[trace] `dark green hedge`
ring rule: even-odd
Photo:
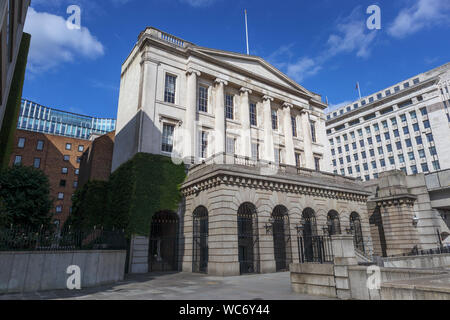
[[[165,210],[176,211],[182,198],[180,187],[186,178],[185,165],[175,165],[169,157],[140,153],[132,159],[120,166],[111,176],[109,182],[90,182],[77,191],[73,200],[73,222],[88,227],[96,225],[126,229],[127,234],[149,235],[152,217],[154,213]]]
[[[3,121],[0,132],[0,166],[4,168],[8,167],[13,147],[14,139],[20,110],[23,86],[24,81],[28,55],[31,38],[31,34],[23,33],[13,77],[4,115]]]

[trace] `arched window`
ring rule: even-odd
[[[206,208],[202,206],[195,208],[193,215],[193,272],[202,273],[207,273],[208,263],[208,235],[209,231],[208,222],[208,212]]]
[[[341,234],[340,222],[338,212],[337,212],[334,210],[333,210],[328,213],[327,220],[328,233],[331,237],[331,235]]]
[[[316,236],[317,234],[317,228],[315,214],[314,210],[310,208],[307,208],[303,211],[302,216],[303,236],[306,237]]]
[[[354,212],[353,212],[350,217],[350,228],[351,228],[354,240],[354,244],[355,248],[363,252],[365,252],[363,235],[362,233],[362,229],[360,217],[358,213]]]
[[[152,219],[149,243],[149,271],[178,271],[178,215],[171,211],[161,211],[156,213],[155,213]]]
[[[289,269],[289,266],[292,261],[292,259],[290,229],[288,210],[286,207],[280,205],[280,206],[275,207],[272,213],[273,227],[272,229],[273,233],[274,251],[274,255],[276,263],[276,271],[285,271]]]
[[[238,249],[240,268],[240,274],[259,273],[259,260],[258,231],[257,214],[256,207],[250,203],[244,203],[239,207],[237,215],[238,229]]]

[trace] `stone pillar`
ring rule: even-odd
[[[284,131],[285,139],[285,145],[286,157],[285,162],[287,165],[296,166],[295,155],[293,137],[293,132],[291,118],[291,110],[293,106],[291,104],[285,103],[284,102],[283,106]]]
[[[273,135],[272,120],[272,114],[271,103],[274,99],[269,96],[263,96],[263,104],[264,126],[264,155],[263,160],[271,162],[275,162],[274,145]]]
[[[351,299],[351,294],[349,278],[348,267],[351,266],[358,265],[354,247],[353,236],[340,234],[331,236],[332,240],[332,245],[334,257],[334,270],[336,290],[336,294],[339,299]]]
[[[187,70],[187,74],[186,108],[184,128],[185,128],[185,134],[183,143],[184,145],[184,157],[187,157],[191,158],[196,156],[195,149],[196,142],[195,129],[197,106],[197,79],[201,74],[200,72],[192,69]]]
[[[215,149],[213,154],[224,153],[226,150],[225,145],[226,139],[225,104],[225,93],[224,86],[228,85],[227,81],[218,78],[215,81],[215,108],[214,112],[215,116],[215,137],[214,135],[215,143]]]
[[[312,139],[310,122],[309,118],[309,114],[306,110],[301,113],[301,118],[303,134],[304,147],[305,159],[305,166],[306,168],[314,170],[315,168],[314,158],[312,148]]]
[[[240,92],[241,92],[240,100],[241,120],[241,128],[242,150],[242,155],[245,157],[251,158],[251,131],[250,112],[249,107],[250,109],[249,95],[253,92],[249,89],[245,88],[241,88]]]
[[[159,133],[154,124],[158,122],[155,118],[156,88],[158,70],[159,62],[152,59],[149,51],[145,50],[142,54],[141,59],[141,72],[140,95],[138,110],[139,117],[138,121],[138,133],[137,152],[159,153]]]

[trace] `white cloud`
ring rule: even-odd
[[[403,9],[388,28],[388,33],[392,36],[398,38],[402,38],[413,34],[425,28],[429,28],[441,24],[449,24],[450,4],[450,0],[416,0],[414,4],[409,8]]]
[[[28,60],[28,67],[31,72],[35,73],[42,72],[56,68],[63,63],[72,62],[78,57],[93,59],[100,57],[104,54],[104,47],[90,32],[85,26],[78,30],[71,30],[66,27],[66,21],[63,17],[44,12],[36,12],[33,8],[29,8],[24,31],[32,35],[31,45]]]
[[[313,59],[306,57],[300,59],[294,63],[289,63],[286,68],[287,75],[297,81],[301,81],[306,78],[317,74],[322,68],[322,66],[316,63]]]

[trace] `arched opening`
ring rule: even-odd
[[[155,272],[178,271],[178,229],[179,219],[177,214],[171,211],[160,211],[162,212],[155,213],[152,219],[149,246],[149,272]]]
[[[290,228],[288,210],[286,207],[280,205],[280,206],[275,207],[272,213],[273,225],[272,232],[273,230],[274,254],[276,265],[276,271],[287,271],[292,260],[291,245]]]
[[[339,216],[338,212],[334,210],[333,210],[329,212],[327,216],[327,223],[328,233],[330,236],[333,235],[341,234],[341,230]]]
[[[256,207],[250,203],[244,203],[239,207],[237,215],[238,229],[238,249],[240,268],[240,274],[257,273],[259,272],[259,260],[258,231],[257,214]]]
[[[302,214],[302,226],[303,232],[300,245],[303,252],[304,262],[315,262],[315,250],[317,239],[316,240],[317,232],[317,228],[315,214],[314,210],[310,208],[306,208]]]
[[[208,263],[208,229],[209,231],[208,222],[208,212],[206,208],[202,206],[195,208],[193,215],[193,272],[200,273],[207,273]]]
[[[358,213],[354,212],[353,212],[350,217],[350,227],[353,235],[354,243],[355,248],[363,252],[365,252],[363,235],[362,233],[362,229],[360,217]]]

